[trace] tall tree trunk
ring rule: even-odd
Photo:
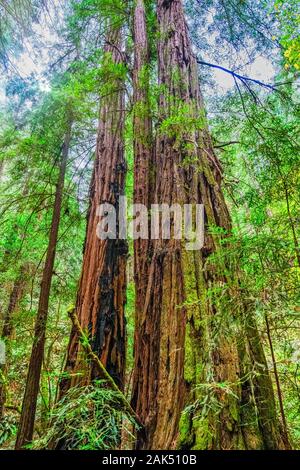
[[[134,204],[143,204],[148,210],[153,200],[154,180],[152,127],[149,94],[150,73],[149,68],[149,50],[146,19],[145,5],[143,0],[136,0],[134,16],[134,71],[133,75],[134,93],[134,118],[133,123],[134,145]],[[135,293],[135,333],[134,356],[135,363],[133,376],[132,399],[132,405],[135,409],[142,422],[145,422],[155,395],[151,389],[151,385],[155,382],[151,376],[155,369],[151,365],[154,359],[149,356],[153,349],[150,343],[155,337],[154,332],[148,329],[153,327],[153,321],[148,317],[143,317],[143,312],[147,287],[152,246],[151,239],[138,239],[134,241],[134,275],[136,292]]]
[[[31,442],[33,434],[39,386],[44,351],[49,301],[53,272],[61,213],[65,176],[70,145],[72,121],[70,116],[65,136],[60,164],[58,181],[56,187],[55,199],[48,245],[45,264],[43,271],[39,302],[35,326],[34,336],[26,383],[22,406],[21,416],[18,431],[15,448],[20,449]]]
[[[179,445],[184,448],[213,449],[249,448],[254,447],[277,448],[279,444],[278,423],[273,411],[275,407],[272,386],[265,362],[260,362],[263,369],[260,380],[264,383],[264,387],[242,387],[243,377],[240,349],[253,365],[258,358],[263,359],[263,352],[253,316],[248,317],[241,346],[236,339],[245,323],[243,308],[239,306],[239,283],[234,266],[229,266],[224,254],[226,238],[221,233],[230,233],[231,222],[221,189],[221,168],[213,150],[205,119],[204,108],[199,86],[197,64],[192,51],[181,0],[157,0],[158,31],[158,55],[159,83],[161,90],[159,102],[159,127],[156,146],[156,202],[171,204],[203,204],[205,209],[205,221],[206,229],[203,249],[196,251],[187,251],[183,242],[179,240],[155,240],[143,313],[143,319],[147,318],[148,327],[140,341],[150,342],[146,335],[152,335],[149,352],[144,358],[143,369],[152,370],[143,393],[140,387],[140,408],[147,407],[148,397],[151,393],[151,405],[144,420],[146,435],[139,438],[138,447],[149,449],[170,449]],[[245,399],[252,412],[267,398],[272,411],[268,415],[271,424],[264,419],[253,425],[245,434],[241,402]],[[256,405],[249,405],[249,392],[254,394]],[[269,442],[265,441],[263,434],[268,428]],[[189,410],[182,414],[185,404],[192,405]],[[232,297],[236,299],[236,305],[232,305]]]
[[[13,331],[13,327],[12,318],[13,314],[16,310],[23,296],[25,288],[27,281],[27,277],[29,269],[29,265],[25,264],[20,268],[20,272],[14,283],[13,288],[10,295],[9,302],[4,321],[2,333],[2,338],[7,338],[11,337]]]
[[[246,346],[248,354],[247,363],[248,361],[248,371],[246,365],[246,373],[251,377],[252,393],[257,411],[257,417],[258,427],[260,434],[261,444],[260,448],[268,450],[277,449],[290,449],[290,445],[288,440],[285,435],[284,428],[281,427],[277,414],[274,391],[272,381],[269,373],[268,366],[262,343],[253,311],[253,304],[246,308],[243,313],[243,329],[246,339]]]
[[[90,204],[81,278],[76,303],[76,311],[81,327],[89,332],[92,348],[121,390],[124,386],[125,356],[125,323],[124,312],[126,297],[126,276],[127,242],[122,239],[114,239],[100,240],[97,235],[98,211],[99,204],[108,203],[114,206],[118,215],[120,196],[124,195],[126,167],[124,155],[124,144],[123,140],[125,108],[124,97],[124,83],[122,75],[122,58],[121,53],[122,43],[120,30],[111,29],[107,38],[105,48],[104,67],[109,67],[112,71],[111,63],[120,66],[106,78],[110,84],[111,90],[102,99],[100,104],[101,108],[96,153],[96,157],[90,193]],[[67,378],[62,380],[60,386],[60,397],[72,386],[79,383],[83,385],[98,377],[99,373],[92,364],[88,365],[80,348],[78,334],[73,327],[68,348],[65,372],[69,373]]]
[[[6,389],[7,387],[6,380],[8,368],[8,355],[7,344],[12,335],[13,329],[13,315],[17,309],[20,302],[24,294],[25,289],[27,282],[27,276],[29,269],[28,263],[21,267],[20,272],[14,283],[13,288],[10,295],[9,302],[6,313],[4,318],[4,322],[2,331],[1,340],[6,343],[6,361],[4,365],[0,366],[0,420],[2,419],[4,411],[5,402],[7,398]]]
[[[282,432],[285,445],[286,449],[291,449],[291,445],[290,443],[289,436],[288,427],[285,414],[283,399],[280,383],[280,380],[277,367],[277,363],[274,350],[271,331],[270,326],[269,319],[266,311],[264,315],[266,325],[266,329],[271,355],[275,379],[278,398],[279,406],[281,417],[283,432]]]

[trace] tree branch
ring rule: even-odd
[[[214,145],[214,148],[222,148],[227,146],[236,144],[240,144],[240,142],[238,141],[231,141],[229,142],[221,143]]]
[[[268,89],[273,91],[277,91],[275,87],[273,85],[267,84],[258,80],[248,77],[241,75],[231,70],[219,65],[206,62],[196,58],[196,60],[199,65],[203,65],[218,69],[223,71],[226,73],[230,74],[232,77],[237,79],[244,83],[251,82],[260,85],[260,86]]]

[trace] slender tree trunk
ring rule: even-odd
[[[6,361],[4,365],[0,366],[0,375],[1,373],[0,382],[0,420],[2,419],[4,411],[4,407],[7,396],[6,390],[7,388],[6,380],[8,368],[8,355],[7,344],[12,335],[13,329],[13,314],[17,309],[20,302],[24,294],[25,289],[27,282],[27,275],[29,268],[27,264],[21,267],[19,275],[16,279],[14,283],[12,291],[10,295],[8,307],[4,318],[4,322],[2,331],[1,340],[6,343]]]
[[[279,405],[282,423],[283,431],[283,437],[286,449],[291,449],[289,438],[288,428],[284,408],[283,399],[277,365],[273,343],[268,315],[265,311],[265,320],[268,340],[271,354],[274,373],[277,391]]]
[[[61,212],[64,184],[71,137],[71,130],[72,124],[70,117],[62,149],[62,155],[60,163],[59,174],[56,190],[49,240],[45,264],[43,271],[37,316],[35,324],[34,338],[27,376],[25,391],[23,399],[21,416],[20,420],[15,448],[20,449],[31,442],[33,435],[39,385],[44,352],[49,301],[56,251]]]
[[[14,283],[12,291],[10,295],[9,302],[4,321],[2,334],[2,338],[7,338],[11,337],[13,331],[13,327],[12,318],[13,314],[16,310],[23,296],[27,281],[27,277],[29,269],[28,263],[21,267],[20,272]]]
[[[260,448],[268,450],[289,448],[289,443],[285,440],[285,436],[280,427],[280,423],[277,414],[274,391],[269,371],[267,362],[262,343],[253,312],[253,306],[251,305],[245,308],[243,319],[243,327],[246,337],[246,345],[248,356],[248,371],[246,365],[247,374],[251,376],[252,392],[257,410],[257,415],[258,429],[260,434],[261,444]]]
[[[154,181],[153,166],[153,147],[151,113],[149,99],[149,60],[150,62],[146,18],[145,5],[143,0],[136,0],[134,16],[134,117],[133,125],[134,143],[134,204],[143,204],[148,210],[153,199]],[[152,244],[149,236],[148,240],[138,239],[134,241],[134,275],[136,292],[135,293],[135,333],[134,356],[135,361],[133,377],[132,398],[132,405],[135,409],[142,422],[145,422],[155,395],[150,387],[154,382],[152,374],[156,369],[151,366],[154,358],[149,357],[152,351],[151,342],[155,337],[152,318],[142,316],[145,302],[152,248]],[[148,328],[152,329],[151,333]]]
[[[187,251],[183,241],[158,239],[154,244],[142,320],[147,319],[148,327],[139,341],[150,344],[150,349],[143,359],[143,370],[134,372],[145,388],[139,387],[139,396],[134,399],[145,412],[143,418],[146,434],[139,437],[137,447],[148,449],[170,449],[175,447],[205,449],[275,448],[279,447],[278,422],[273,412],[274,398],[266,364],[262,361],[261,389],[251,382],[245,387],[240,350],[253,365],[258,358],[263,359],[263,352],[253,316],[248,317],[247,328],[241,341],[237,341],[244,323],[244,311],[241,305],[237,269],[229,265],[225,255],[226,234],[231,231],[231,222],[221,189],[221,167],[215,154],[207,128],[199,85],[197,64],[192,51],[181,0],[157,0],[158,30],[158,65],[161,93],[159,101],[159,124],[156,147],[156,203],[171,204],[204,204],[206,229],[203,249],[196,251]],[[242,407],[244,399],[256,421],[246,431]],[[256,406],[264,415],[258,425],[255,413]],[[147,368],[152,371],[146,383],[143,373]],[[262,404],[265,399],[269,400],[270,414]],[[255,397],[256,405],[249,404],[250,393]],[[187,412],[181,413],[186,405],[192,405]],[[270,433],[268,442],[264,439],[268,431]],[[267,424],[266,415],[272,423]],[[150,342],[146,335],[152,335]]]
[[[112,91],[102,98],[95,163],[90,194],[90,204],[81,278],[76,303],[76,312],[82,329],[88,331],[93,350],[121,390],[124,386],[125,356],[125,325],[124,310],[126,298],[126,276],[127,242],[122,239],[114,239],[100,240],[97,235],[98,213],[98,206],[103,203],[108,203],[114,206],[118,215],[120,196],[124,195],[126,167],[124,155],[124,144],[123,140],[125,107],[124,98],[124,84],[123,79],[117,71],[108,77]],[[99,377],[99,371],[95,369],[94,364],[87,364],[79,344],[78,332],[73,327],[70,338],[65,371],[69,374],[67,378],[62,380],[60,386],[60,397],[72,386],[79,383],[83,385]],[[121,31],[111,30],[106,40],[104,66],[115,64],[122,68],[121,46],[122,48]]]

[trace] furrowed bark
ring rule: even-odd
[[[157,368],[156,393],[156,400],[149,414],[149,424],[147,438],[143,446],[155,449],[171,449],[177,446],[181,413],[186,402],[188,390],[184,375],[185,332],[188,312],[185,305],[187,277],[197,279],[196,273],[187,273],[187,267],[193,269],[194,260],[186,258],[184,242],[180,240],[164,240],[160,239],[155,242],[146,302],[144,310],[145,316],[153,317],[154,328],[158,329],[153,347],[155,357],[159,356]],[[187,104],[187,114],[184,119],[192,119],[201,98],[195,82],[195,67],[191,67],[189,46],[180,2],[165,2],[157,1],[158,32],[158,63],[159,85],[162,89],[159,100],[159,127],[156,144],[156,204],[179,204],[182,209],[184,204],[200,202],[198,195],[198,176],[193,166],[185,163],[189,156],[185,148],[187,141],[191,142],[192,148],[191,155],[195,149],[196,143],[195,132],[173,127],[177,117]]]
[[[158,30],[158,62],[160,94],[159,105],[159,123],[156,146],[156,202],[169,204],[204,204],[206,230],[202,250],[187,251],[182,240],[158,240],[154,242],[152,259],[149,271],[149,279],[141,323],[147,321],[148,327],[140,341],[147,340],[151,348],[144,358],[152,368],[142,399],[147,407],[148,394],[152,396],[144,419],[146,434],[138,440],[137,447],[148,449],[171,449],[179,446],[186,449],[220,449],[279,448],[280,440],[272,387],[253,315],[247,312],[247,322],[242,304],[237,268],[230,266],[226,256],[226,236],[231,230],[230,218],[221,189],[222,169],[214,152],[205,117],[203,102],[199,85],[197,64],[193,54],[181,0],[157,0]],[[247,383],[247,361],[253,366],[259,358],[261,366],[255,385],[253,378]],[[254,421],[249,427],[242,405],[246,406]],[[270,412],[263,404],[265,399],[270,401]],[[183,413],[184,405],[193,405]],[[261,413],[262,417],[256,417],[256,408]],[[232,305],[232,298],[236,299],[237,305]],[[150,343],[146,335],[152,335]]]
[[[133,75],[134,93],[134,117],[133,121],[134,141],[134,204],[143,204],[148,210],[153,199],[154,180],[153,167],[153,144],[151,114],[149,96],[149,83],[150,79],[149,64],[149,48],[147,32],[145,5],[144,0],[136,0],[134,16],[134,71]],[[152,244],[149,236],[148,240],[140,239],[134,240],[134,264],[135,294],[135,324],[134,365],[132,395],[132,405],[143,423],[146,419],[150,408],[153,404],[154,394],[150,387],[153,382],[151,375],[155,370],[151,365],[153,361],[149,356],[151,352],[151,343],[155,334],[153,330],[149,333],[149,327],[153,329],[153,323],[148,321],[148,317],[143,320],[143,315],[149,272]],[[140,434],[144,436],[144,430],[140,429]]]
[[[71,131],[72,123],[70,118],[65,136],[60,163],[58,181],[56,187],[55,198],[47,252],[43,271],[39,302],[35,326],[33,343],[26,382],[25,391],[23,399],[22,409],[15,448],[19,450],[31,442],[33,434],[40,378],[43,359],[46,334],[46,328],[49,304],[49,300],[53,273],[60,220],[65,177],[71,137]]]
[[[86,239],[84,250],[82,271],[75,308],[81,328],[88,333],[92,346],[93,352],[97,355],[107,371],[122,391],[124,384],[125,358],[125,325],[124,310],[126,298],[126,276],[127,242],[121,238],[101,240],[97,236],[98,214],[99,204],[108,203],[114,206],[118,215],[120,196],[124,195],[126,167],[124,155],[124,144],[123,140],[125,107],[123,78],[116,72],[112,72],[112,76],[107,78],[111,85],[111,90],[102,98],[95,163],[91,186]],[[70,388],[77,384],[84,385],[99,377],[99,372],[95,367],[95,363],[88,365],[83,356],[79,343],[78,333],[73,327],[70,337],[65,371],[68,375],[67,379],[62,379],[60,386],[60,397]],[[105,48],[104,66],[122,64],[121,50],[122,46],[121,31],[111,29],[108,35]]]

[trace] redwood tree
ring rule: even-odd
[[[155,157],[156,175],[155,202],[171,204],[203,204],[205,211],[205,236],[203,249],[196,251],[187,251],[183,241],[159,239],[153,242],[153,252],[148,274],[148,283],[145,294],[144,307],[140,310],[136,333],[139,343],[147,348],[140,364],[136,357],[134,401],[145,425],[145,433],[138,437],[138,447],[148,449],[168,449],[180,446],[184,448],[213,449],[278,448],[282,445],[276,412],[272,385],[253,313],[253,306],[242,301],[242,292],[236,262],[228,260],[226,239],[231,230],[231,222],[221,189],[222,169],[213,149],[205,118],[204,107],[199,85],[197,64],[191,45],[181,0],[157,0],[158,35],[158,67],[160,94]]]
[[[133,75],[134,97],[134,118],[133,122],[134,144],[134,204],[142,204],[149,209],[153,201],[154,181],[154,154],[150,105],[150,59],[145,4],[144,0],[137,0],[135,4],[134,17],[134,70]],[[151,343],[155,338],[152,317],[148,316],[144,317],[143,312],[147,287],[152,247],[152,243],[150,239],[138,239],[134,241],[134,258],[135,286],[136,290],[135,297],[135,333],[134,356],[135,362],[133,380],[132,404],[141,420],[145,423],[154,395],[152,387],[154,382],[152,374],[156,370],[152,363],[157,363],[157,358],[148,356],[154,352]],[[147,230],[149,236],[149,226]]]
[[[120,196],[124,195],[126,166],[125,162],[123,134],[124,130],[125,103],[124,76],[126,70],[123,61],[121,30],[116,27],[111,27],[106,39],[102,69],[107,84],[100,101],[100,114],[96,155],[90,191],[90,204],[87,221],[87,228],[82,270],[75,308],[82,329],[88,331],[93,350],[120,388],[124,388],[125,354],[125,323],[124,312],[126,296],[126,274],[127,242],[121,238],[101,240],[97,236],[98,210],[100,204],[108,203],[114,206],[118,215]],[[67,377],[61,381],[60,393],[61,397],[72,385],[88,383],[99,376],[99,372],[95,369],[93,364],[88,365],[80,346],[77,332],[72,328],[68,349],[65,372]]]

